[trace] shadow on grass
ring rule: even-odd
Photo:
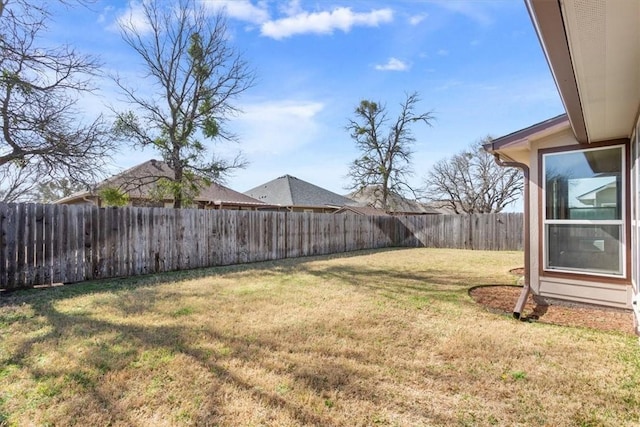
[[[367,381],[369,374],[363,367],[377,364],[375,356],[353,348],[346,350],[329,348],[315,349],[307,346],[301,349],[281,338],[287,334],[287,328],[271,328],[258,336],[232,335],[210,324],[204,329],[195,331],[192,324],[178,325],[163,324],[139,326],[124,322],[112,322],[93,317],[90,312],[67,313],[55,308],[59,300],[105,292],[115,294],[114,303],[124,316],[142,314],[151,308],[158,297],[157,285],[226,274],[258,271],[262,274],[283,274],[304,273],[330,281],[336,281],[367,292],[459,303],[468,291],[468,276],[452,275],[451,271],[432,269],[425,271],[391,271],[373,266],[311,265],[311,261],[355,257],[399,249],[389,249],[263,262],[253,264],[211,268],[122,279],[105,280],[45,289],[11,292],[0,297],[0,306],[15,304],[30,304],[36,317],[48,326],[47,333],[31,338],[25,338],[17,348],[0,360],[0,367],[16,366],[30,374],[35,381],[48,377],[64,378],[66,383],[79,390],[85,399],[102,408],[109,414],[108,423],[132,425],[137,424],[116,396],[99,387],[100,377],[130,368],[147,351],[159,351],[187,356],[195,364],[213,376],[206,384],[205,397],[191,421],[197,425],[206,425],[224,421],[223,409],[228,403],[220,389],[228,386],[240,390],[254,401],[285,412],[295,422],[306,425],[332,425],[336,421],[311,406],[288,399],[276,390],[264,390],[249,378],[243,377],[228,368],[228,359],[232,358],[241,364],[255,364],[262,370],[276,374],[284,378],[291,377],[294,383],[329,402],[333,393],[343,393],[383,407],[384,385],[376,386]],[[86,337],[106,337],[99,344],[91,345],[81,357],[89,373],[61,365],[44,370],[33,362],[40,349],[77,336]],[[194,344],[194,333],[205,334],[207,342],[216,342],[229,349],[230,357],[213,354]],[[80,419],[88,403],[80,398],[67,402],[70,413]],[[431,414],[431,419],[443,424],[456,423],[456,418],[447,418],[445,414]],[[312,323],[304,325],[311,331],[321,331],[325,325]],[[414,405],[398,403],[406,412],[415,411]],[[343,357],[358,363],[352,366],[337,362]],[[136,290],[136,296],[126,295],[128,290]],[[272,362],[274,353],[278,355],[278,363]]]
[[[319,255],[259,262],[174,271],[146,275],[105,279],[52,286],[44,286],[35,288],[6,291],[0,289],[0,307],[18,303],[19,304],[36,300],[45,299],[53,301],[78,296],[109,291],[129,290],[149,286],[166,284],[181,281],[199,279],[226,274],[267,270],[275,270],[277,274],[299,271],[305,264],[319,260],[325,260],[351,258],[384,252],[409,250],[413,248],[384,248],[378,249],[347,252],[327,255]]]
[[[317,270],[306,267],[310,261],[360,256],[381,251],[363,251],[337,255],[283,260],[239,266],[221,267],[123,279],[98,281],[53,288],[18,291],[3,295],[0,306],[29,304],[40,325],[45,326],[46,333],[24,338],[17,347],[0,359],[0,372],[11,366],[26,373],[39,385],[58,378],[57,385],[44,393],[46,398],[55,399],[57,395],[65,395],[58,382],[82,395],[66,402],[70,419],[81,419],[88,404],[100,407],[108,416],[107,423],[135,425],[136,421],[115,395],[100,387],[101,377],[128,369],[139,360],[144,352],[159,351],[174,355],[182,354],[215,377],[207,382],[201,407],[191,420],[197,425],[207,425],[224,419],[222,408],[228,404],[220,388],[227,386],[238,389],[263,405],[283,411],[298,424],[323,426],[335,424],[333,419],[310,406],[288,399],[274,390],[263,390],[248,378],[243,378],[227,367],[227,359],[204,350],[193,344],[193,325],[151,325],[139,326],[124,322],[106,321],[92,316],[91,309],[68,313],[60,311],[56,303],[64,299],[101,293],[116,294],[111,301],[126,316],[144,313],[152,307],[158,297],[157,285],[217,275],[248,271],[276,269],[278,274],[302,272],[339,280],[362,289],[406,293],[422,292],[426,290],[418,284],[406,284],[403,289],[392,291],[399,281],[424,281],[424,275],[407,273],[397,274],[380,269],[330,268]],[[287,333],[286,329],[269,331],[257,337],[242,335],[234,336],[209,325],[204,332],[209,342],[217,342],[229,349],[230,356],[241,364],[257,364],[259,368],[284,377],[292,377],[295,384],[324,399],[327,406],[335,404],[331,401],[332,393],[343,393],[379,405],[382,392],[366,385],[368,373],[357,366],[376,363],[368,355],[355,349],[348,350],[297,348],[279,337]],[[85,347],[81,355],[80,369],[61,364],[42,366],[35,362],[43,348],[57,348],[57,343],[78,340]],[[337,361],[344,357],[358,361],[358,365],[351,367]],[[309,330],[322,330],[323,324],[305,324]],[[278,356],[279,363],[268,362],[275,352]],[[101,342],[86,346],[83,340],[97,340]],[[126,294],[128,290],[135,290],[135,296]],[[16,323],[28,320],[15,318]]]
[[[460,275],[452,274],[451,270],[431,268],[427,270],[404,271],[402,272],[386,270],[382,268],[370,267],[360,265],[356,266],[329,265],[321,268],[305,269],[307,273],[327,281],[334,280],[342,284],[346,284],[364,290],[391,295],[418,298],[430,298],[444,302],[459,302],[467,296],[470,285],[470,275]],[[477,284],[478,280],[474,280],[477,286],[491,285],[487,283]]]
[[[129,412],[123,409],[116,396],[100,391],[99,378],[82,372],[74,371],[63,365],[42,369],[35,366],[33,360],[38,354],[39,345],[68,339],[78,335],[80,330],[85,336],[99,336],[117,331],[117,335],[113,341],[90,347],[88,352],[81,354],[87,371],[97,371],[102,375],[113,373],[131,366],[146,351],[163,351],[173,355],[182,354],[187,356],[205,370],[215,375],[215,380],[207,382],[209,388],[202,394],[206,397],[194,421],[196,425],[208,425],[216,422],[221,407],[228,403],[219,391],[222,385],[226,384],[243,391],[259,402],[264,402],[269,408],[277,408],[287,412],[290,417],[300,423],[320,426],[330,425],[331,421],[301,405],[290,402],[275,391],[263,390],[247,380],[235,374],[224,366],[224,358],[218,358],[199,348],[192,346],[189,327],[171,326],[147,326],[141,327],[98,320],[84,315],[71,315],[59,312],[49,301],[34,306],[36,315],[45,319],[50,328],[48,333],[39,337],[25,340],[7,359],[1,361],[0,366],[16,366],[28,372],[34,380],[38,381],[56,377],[65,379],[65,385],[82,389],[83,396],[109,413],[109,423],[136,425]],[[307,366],[299,366],[287,373],[316,393],[321,394],[345,387],[357,387],[356,380],[362,378],[362,372],[356,372],[317,354],[313,359],[323,361],[312,369]],[[214,329],[207,329],[208,339],[218,342],[231,349],[230,354],[243,363],[254,363],[266,357],[267,352],[277,352],[285,357],[293,351],[287,344],[272,340],[229,336]],[[81,417],[87,403],[81,399],[73,399],[79,404],[75,408],[71,402],[69,410],[72,417]],[[355,392],[367,399],[374,399],[370,390],[359,387]],[[263,366],[270,370],[283,370],[275,366]],[[116,351],[124,346],[124,351]]]
[[[154,294],[154,286],[218,276],[227,274],[260,272],[261,276],[305,273],[326,281],[335,281],[355,287],[360,290],[382,293],[388,297],[399,296],[410,297],[427,300],[433,298],[441,301],[460,302],[466,295],[470,286],[469,275],[453,274],[451,270],[431,268],[427,270],[400,271],[361,265],[354,266],[334,265],[312,266],[313,261],[352,258],[381,253],[411,250],[410,248],[389,248],[383,249],[348,252],[344,253],[259,262],[255,263],[179,271],[132,277],[83,282],[61,286],[22,290],[0,293],[0,307],[12,305],[50,303],[64,299],[101,293],[116,294],[119,299],[118,306],[123,310],[123,314],[128,315],[145,312]],[[136,298],[126,298],[127,292],[135,289],[137,293]],[[480,283],[474,279],[474,284],[478,286],[490,285],[492,283]]]

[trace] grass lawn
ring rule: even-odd
[[[514,284],[515,278],[508,270],[522,265],[522,253],[424,249],[398,249],[282,261],[25,291],[0,296],[0,425],[157,426],[187,425],[256,426],[338,425],[459,426],[623,426],[640,425],[640,348],[636,337],[620,333],[519,322],[484,310],[468,297],[469,287],[485,284]]]

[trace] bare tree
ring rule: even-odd
[[[37,200],[36,190],[40,176],[37,170],[30,165],[23,167],[14,167],[10,164],[0,165],[0,202],[8,203],[31,202]]]
[[[390,125],[386,105],[363,99],[355,110],[355,118],[350,119],[346,128],[362,155],[351,163],[349,174],[353,184],[348,188],[360,192],[369,187],[375,187],[376,201],[380,208],[388,210],[389,206],[388,199],[391,192],[403,194],[406,189],[411,189],[406,180],[413,174],[411,163],[413,151],[412,144],[416,141],[411,130],[411,125],[418,121],[430,126],[434,118],[431,112],[419,114],[415,112],[416,104],[420,101],[418,93],[406,94],[406,99],[400,106],[400,114]]]
[[[426,185],[425,197],[433,203],[437,203],[449,208],[458,214],[465,213],[495,213],[500,212],[508,205],[517,200],[523,190],[523,180],[521,171],[515,168],[502,167],[497,164],[492,155],[483,149],[482,145],[491,141],[491,137],[487,137],[483,140],[473,144],[468,148],[450,158],[441,160],[435,164],[424,180]]]
[[[18,168],[14,167],[10,164],[0,165],[0,202],[9,203],[38,202],[36,203],[49,203],[72,194],[72,193],[86,189],[88,185],[81,183],[75,183],[66,178],[56,178],[52,179],[50,175],[42,173],[40,169],[31,164]]]
[[[222,12],[211,16],[196,0],[181,0],[174,2],[150,1],[141,2],[145,23],[144,29],[131,19],[121,21],[121,33],[124,40],[141,58],[146,72],[145,79],[155,84],[156,93],[146,94],[116,77],[116,82],[135,111],[117,113],[116,129],[119,135],[145,147],[151,147],[158,151],[174,173],[173,178],[159,181],[174,199],[174,207],[179,208],[194,194],[198,193],[201,180],[216,181],[234,169],[246,166],[240,155],[230,161],[216,156],[205,159],[207,149],[202,140],[218,140],[235,141],[236,137],[225,129],[225,122],[239,111],[231,102],[253,85],[254,75],[240,55],[230,46],[227,34],[226,19]]]
[[[47,9],[47,3],[23,0],[0,0],[0,167],[7,168],[6,173],[15,176],[18,172],[8,170],[24,168],[20,174],[30,171],[40,176],[48,175],[69,176],[75,181],[92,181],[105,164],[114,146],[109,134],[109,128],[101,117],[84,121],[77,105],[79,96],[92,90],[90,79],[99,71],[100,65],[95,58],[80,54],[69,46],[49,47],[38,44],[51,16]]]
[[[43,203],[49,203],[68,196],[74,193],[87,189],[86,185],[81,183],[73,182],[66,178],[62,178],[60,179],[54,179],[44,180],[38,183],[35,189],[36,201]]]

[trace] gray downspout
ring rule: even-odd
[[[525,264],[524,269],[524,283],[522,291],[513,311],[513,317],[519,320],[530,292],[530,220],[529,177],[530,170],[528,166],[522,163],[513,161],[503,161],[497,153],[493,152],[495,161],[499,165],[505,167],[514,167],[523,170],[524,180],[524,260]]]

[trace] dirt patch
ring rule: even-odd
[[[522,314],[523,320],[574,327],[584,327],[608,331],[617,331],[627,334],[634,335],[634,324],[633,315],[631,311],[582,306],[577,307],[555,304],[547,305],[537,304],[530,294]],[[477,303],[483,305],[490,311],[503,314],[511,314],[522,290],[522,286],[482,286],[470,289],[469,294]],[[523,269],[514,269],[509,272],[519,276],[523,273]]]

